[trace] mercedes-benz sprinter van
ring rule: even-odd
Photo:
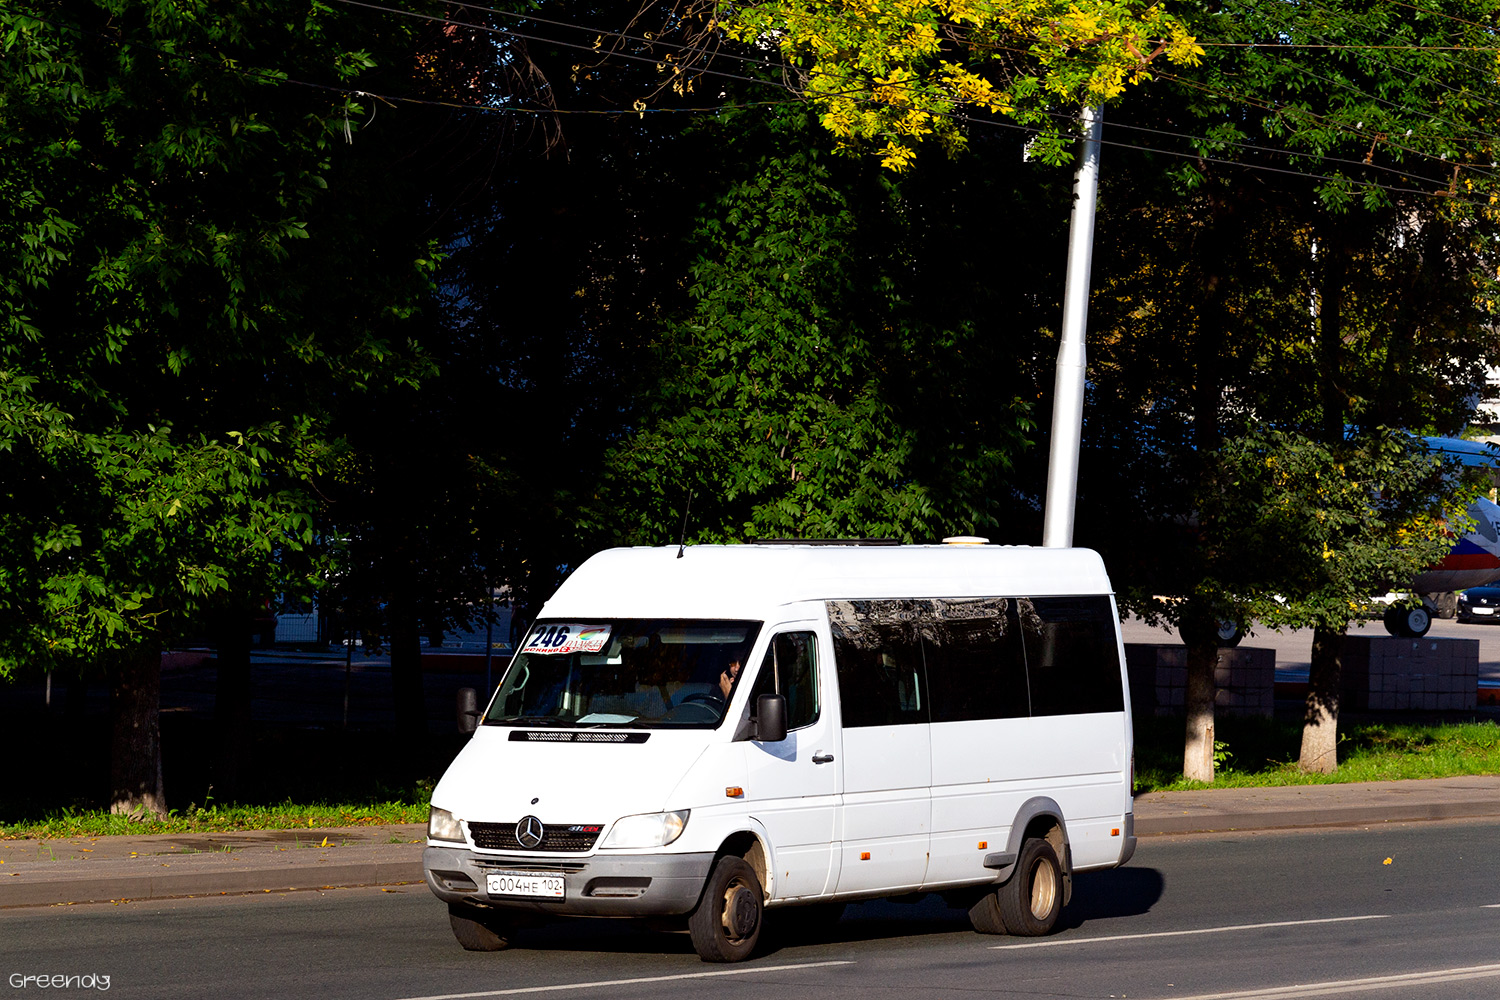
[[[1068,900],[1073,872],[1119,866],[1132,855],[1132,731],[1116,606],[1101,559],[1093,551],[981,545],[764,544],[617,549],[601,552],[580,565],[543,607],[485,708],[466,712],[473,736],[434,789],[424,866],[428,885],[449,907],[452,929],[465,949],[498,950],[517,922],[572,915],[667,918],[685,921],[697,952],[707,961],[740,961],[755,949],[763,923],[814,913],[833,920],[851,900],[937,891],[968,907],[976,931],[1045,935]]]

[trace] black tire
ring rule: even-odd
[[[470,951],[500,951],[508,946],[508,928],[501,918],[480,914],[472,908],[449,904],[450,923],[455,937],[464,949]]]
[[[1032,837],[1023,843],[1016,869],[1010,880],[998,888],[995,894],[1000,917],[1007,932],[1019,936],[1044,936],[1054,928],[1061,910],[1064,891],[1062,870],[1055,851],[1047,841]]]
[[[1236,622],[1227,619],[1218,621],[1216,636],[1216,643],[1219,648],[1233,648],[1238,646],[1244,637],[1245,633],[1244,629]]]
[[[704,962],[741,962],[751,956],[758,942],[762,926],[764,893],[753,868],[740,857],[726,856],[717,860],[710,874],[697,907],[689,917],[688,926],[694,949]]]
[[[1405,638],[1419,638],[1427,634],[1432,625],[1432,616],[1424,606],[1409,607],[1400,605],[1392,605],[1384,614],[1384,624],[1388,632],[1393,636]]]

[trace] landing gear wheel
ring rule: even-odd
[[[1010,880],[998,888],[994,896],[1002,923],[1010,934],[1020,936],[1040,936],[1048,934],[1055,925],[1061,910],[1063,897],[1063,877],[1057,855],[1049,842],[1033,837],[1023,843],[1016,869]]]
[[[500,918],[482,914],[473,908],[450,903],[449,910],[450,922],[454,935],[463,948],[470,951],[499,951],[508,946],[508,927]]]
[[[1432,616],[1424,606],[1411,607],[1393,605],[1384,613],[1384,625],[1391,635],[1404,638],[1421,638],[1431,629]]]
[[[740,857],[725,856],[716,862],[708,879],[698,906],[689,917],[688,928],[695,951],[706,962],[738,962],[750,957],[758,941],[762,923],[764,894],[754,869]]]
[[[1245,631],[1237,622],[1226,619],[1222,619],[1217,622],[1216,637],[1216,642],[1219,648],[1232,648],[1237,647],[1245,635]]]

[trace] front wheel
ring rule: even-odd
[[[725,856],[717,860],[711,872],[698,905],[688,919],[690,937],[696,952],[705,962],[738,962],[750,957],[758,941],[762,923],[764,894],[754,869],[740,857]]]
[[[1033,838],[1024,841],[1015,871],[1010,880],[996,890],[995,898],[1002,923],[1010,934],[1018,936],[1041,936],[1051,932],[1061,911],[1063,896],[1063,880],[1061,866],[1052,845],[1043,839]]]

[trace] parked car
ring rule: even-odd
[[[1486,585],[1470,588],[1458,594],[1458,605],[1457,616],[1459,621],[1467,623],[1488,622],[1500,622],[1500,585]]]

